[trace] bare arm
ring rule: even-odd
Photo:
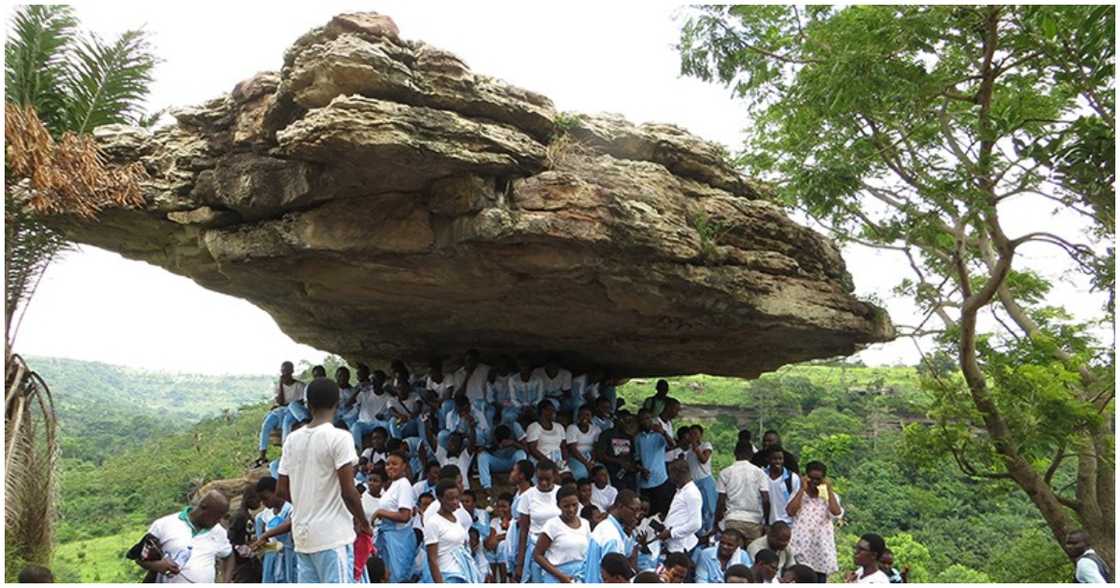
[[[719,524],[723,519],[726,514],[727,506],[727,495],[723,493],[718,494],[716,511],[715,516],[715,524],[718,528]]]
[[[283,500],[292,503],[294,508],[295,505],[290,494],[290,480],[288,476],[284,474],[280,474],[277,483],[277,496]]]
[[[527,449],[529,453],[539,461],[543,461],[549,459],[538,450],[539,441],[533,441],[528,443]]]
[[[571,578],[550,563],[544,555],[551,544],[551,538],[546,534],[542,532],[539,536],[533,554],[533,559],[541,568],[554,577],[562,583],[571,583]]]
[[[519,537],[518,548],[518,553],[516,558],[515,573],[514,581],[519,582],[523,574],[528,536],[529,532],[530,521],[528,515],[519,515],[518,520],[518,533]]]
[[[578,445],[575,443],[565,443],[568,451],[568,455],[574,457],[578,461],[582,463],[589,468],[592,465],[589,459],[578,449]]]
[[[496,550],[500,542],[506,538],[506,532],[499,533],[496,526],[491,526],[490,531],[490,535],[485,539],[484,544],[485,548],[490,551]]]
[[[840,506],[836,497],[836,493],[830,489],[829,494],[829,512],[834,516],[841,516],[842,512],[843,512]]]
[[[279,536],[290,532],[292,524],[290,518],[277,526],[261,534],[251,546],[254,549],[263,544],[273,537]]]
[[[434,543],[426,546],[428,558],[428,565],[434,583],[439,584],[443,583],[442,575],[439,568],[438,553],[438,543]]]
[[[692,446],[692,450],[697,457],[699,463],[703,464],[708,462],[710,458],[712,451],[711,449],[701,449],[699,445]]]
[[[796,517],[801,507],[801,506],[805,490],[805,484],[803,482],[797,493],[793,496],[787,504],[786,509],[787,514],[792,517]]]
[[[375,516],[389,520],[399,524],[410,521],[413,515],[411,510],[406,508],[402,508],[395,511],[387,509],[379,509],[375,512]]]
[[[761,497],[764,519],[764,525],[768,527],[771,522],[770,520],[771,506],[770,499],[768,490],[761,490]]]

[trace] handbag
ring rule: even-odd
[[[126,554],[126,558],[137,562],[146,561],[156,561],[162,559],[164,556],[159,539],[150,533],[146,533],[139,542],[132,546]],[[148,570],[142,582],[145,583],[156,583],[157,574],[154,570]]]

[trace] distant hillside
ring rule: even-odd
[[[161,372],[111,365],[97,362],[45,357],[27,357],[28,364],[41,375],[51,389],[62,432],[64,458],[99,463],[125,446],[141,442],[156,434],[163,435],[188,428],[192,424],[246,404],[265,402],[270,396],[274,376],[207,375]]]

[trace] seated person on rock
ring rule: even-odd
[[[409,437],[424,436],[424,432],[421,428],[423,424],[419,417],[421,412],[420,399],[413,391],[409,382],[402,377],[396,380],[393,386],[394,394],[388,401],[389,425],[389,431],[393,437],[403,439]]]
[[[572,395],[572,375],[570,371],[560,367],[555,357],[550,357],[545,365],[535,370],[532,376],[541,382],[545,398],[551,401],[559,414],[568,420],[575,407],[575,401]]]
[[[481,487],[485,490],[492,488],[493,475],[499,473],[507,473],[511,471],[516,463],[529,457],[521,441],[516,437],[512,426],[508,424],[500,424],[494,430],[494,442],[478,455],[478,468]]]
[[[454,395],[465,395],[471,403],[483,408],[486,401],[486,381],[490,366],[479,362],[479,354],[477,350],[471,349],[465,354],[463,366],[453,374],[452,380],[455,386]]]
[[[556,412],[555,405],[547,398],[538,405],[538,419],[527,427],[526,436],[527,452],[535,464],[545,461],[551,461],[567,472],[567,461],[566,434],[564,426],[554,420]]]
[[[355,396],[355,406],[356,412],[353,424],[349,427],[354,439],[355,447],[361,447],[363,437],[374,429],[380,427],[387,428],[389,424],[388,415],[388,405],[392,397],[385,384],[385,373],[380,370],[374,372],[369,385],[362,388]]]
[[[470,436],[459,432],[452,432],[446,437],[445,444],[438,447],[435,452],[435,457],[441,466],[455,465],[464,478],[468,476],[475,453],[474,446]]]
[[[438,445],[442,445],[450,433],[456,432],[471,436],[474,444],[478,446],[486,446],[490,433],[489,421],[482,408],[470,402],[465,395],[457,395],[455,399],[455,410],[447,416],[442,429],[437,436]]]
[[[258,448],[260,455],[255,465],[262,465],[268,463],[267,454],[267,449],[272,431],[278,428],[282,430],[282,442],[292,430],[292,424],[303,419],[289,409],[291,404],[298,402],[302,402],[304,397],[305,384],[293,377],[294,367],[291,361],[284,361],[281,366],[281,374],[275,390],[274,405],[262,422]]]
[[[522,356],[518,358],[517,364],[518,370],[507,379],[507,395],[499,398],[504,408],[502,422],[511,422],[523,417],[530,419],[535,418],[537,406],[544,398],[543,382],[534,376],[532,362],[526,357]]]

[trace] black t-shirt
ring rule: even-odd
[[[794,473],[800,474],[798,461],[796,457],[791,453],[783,449],[784,462],[782,466]],[[770,451],[762,450],[754,454],[750,460],[752,464],[760,468],[765,469],[769,466],[767,457]]]
[[[601,433],[594,446],[595,452],[600,452],[612,458],[620,458],[627,461],[632,461],[635,448],[634,439],[618,426]],[[613,478],[622,467],[616,463],[604,462]]]
[[[243,510],[234,514],[228,532],[230,544],[235,547],[252,543],[255,539],[255,531],[254,520],[251,514]],[[242,558],[234,550],[234,576],[233,581],[237,583],[260,583],[262,578],[261,561],[256,557]]]

